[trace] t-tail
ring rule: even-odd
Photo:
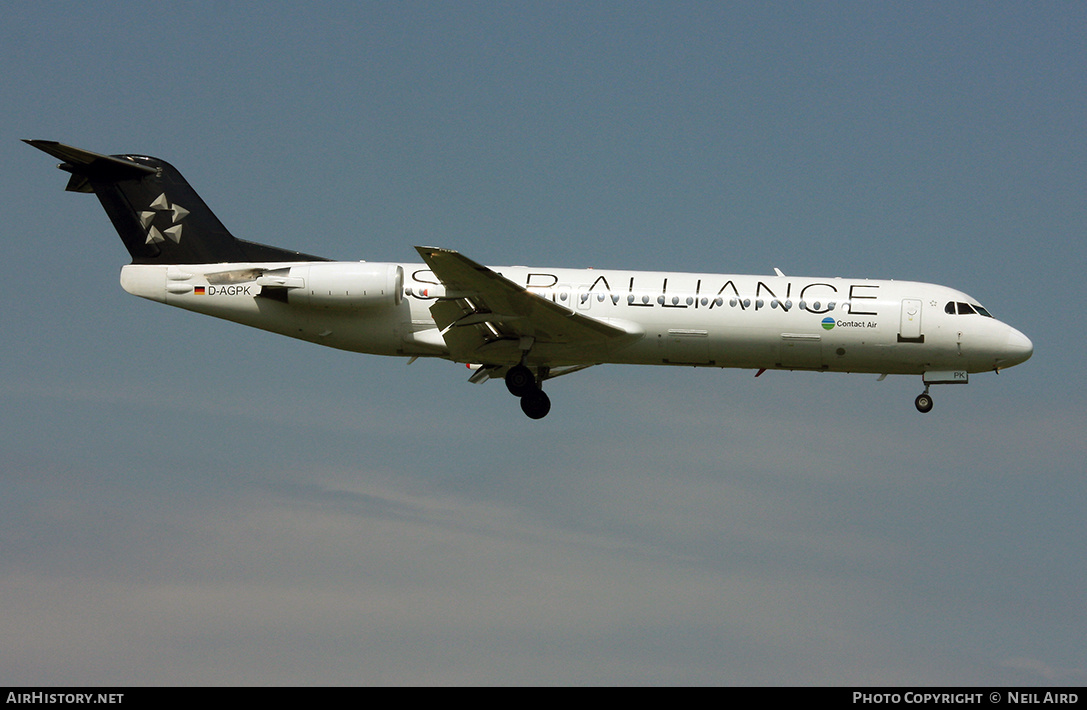
[[[197,264],[231,262],[326,261],[322,258],[235,238],[176,169],[166,161],[142,155],[102,155],[52,141],[26,140],[25,142],[63,161],[58,167],[72,175],[66,187],[68,191],[93,193],[97,196],[129,252],[134,264]]]

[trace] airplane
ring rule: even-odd
[[[27,140],[28,144],[64,161],[57,166],[71,175],[65,190],[96,194],[133,260],[121,269],[120,282],[126,292],[147,299],[334,348],[363,353],[411,358],[436,357],[467,365],[473,384],[501,378],[528,418],[542,419],[552,407],[543,382],[603,363],[754,369],[758,377],[768,370],[788,370],[921,376],[924,390],[914,401],[922,414],[933,409],[930,385],[968,383],[970,374],[1006,369],[1030,359],[1034,345],[1024,334],[993,317],[976,299],[949,287],[917,282],[833,277],[791,277],[775,268],[773,276],[482,265],[449,248],[416,246],[423,263],[343,262],[234,238],[174,166],[158,158],[135,154],[103,155],[51,141]]]

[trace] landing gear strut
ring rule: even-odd
[[[506,386],[510,393],[519,398],[523,412],[532,419],[541,419],[549,413],[551,405],[549,397],[541,390],[536,377],[528,367],[521,364],[509,368],[505,377]]]

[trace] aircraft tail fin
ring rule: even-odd
[[[134,155],[106,156],[52,141],[26,140],[28,144],[64,161],[58,167],[72,175],[66,187],[67,191],[95,193],[136,264],[183,264],[236,262],[326,261],[326,259],[235,238],[175,168],[167,162],[153,157]]]

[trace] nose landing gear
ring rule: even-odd
[[[933,400],[929,392],[930,386],[934,384],[967,384],[969,380],[968,371],[927,371],[923,373],[924,392],[915,398],[915,406],[920,413],[929,413],[933,407]]]
[[[925,391],[915,399],[915,405],[918,411],[922,413],[927,413],[931,411],[933,407],[933,400],[929,392],[929,387],[926,386]]]

